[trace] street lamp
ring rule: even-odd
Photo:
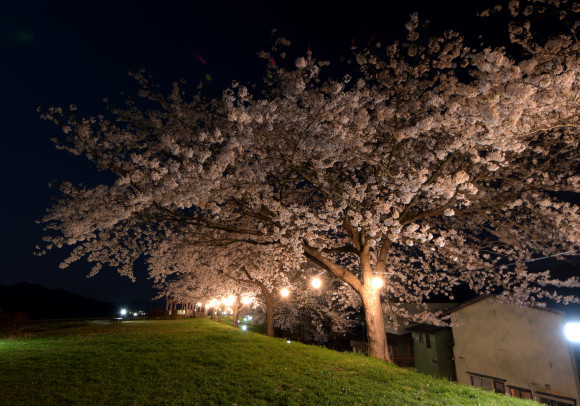
[[[313,279],[312,280],[312,286],[317,289],[321,287],[321,280],[317,277]]]
[[[566,338],[570,341],[576,343],[580,343],[580,323],[578,322],[571,322],[565,324],[564,331]]]
[[[226,307],[230,307],[234,304],[236,297],[232,295],[226,298],[222,298],[222,302]]]
[[[245,305],[250,304],[252,302],[252,298],[247,296],[243,296],[245,297],[242,297],[242,303]]]
[[[282,296],[282,297],[286,297],[289,296],[290,292],[287,288],[283,288],[280,292]]]
[[[383,285],[384,283],[382,278],[377,276],[372,279],[372,284],[376,289],[380,289]]]

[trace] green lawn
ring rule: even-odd
[[[240,330],[206,319],[124,322],[120,324],[96,325],[40,332],[36,336],[23,339],[0,339],[0,405],[307,405],[529,405],[534,404],[413,373],[361,355],[342,353],[265,336]]]

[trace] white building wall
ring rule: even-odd
[[[542,309],[530,308],[504,303],[493,297],[489,297],[454,311],[451,322],[460,324],[452,328],[454,340],[454,355],[458,382],[471,385],[469,372],[505,380],[505,390],[509,393],[508,385],[532,390],[533,393],[541,392],[573,398],[579,401],[578,377],[572,349],[563,334],[563,319],[561,315]]]

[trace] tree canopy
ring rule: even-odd
[[[142,256],[154,258],[152,270],[156,276],[177,271],[168,252],[191,256],[191,272],[202,271],[196,257],[213,250],[211,266],[242,269],[263,261],[298,270],[307,259],[351,287],[360,296],[365,312],[371,355],[387,359],[381,295],[397,302],[422,302],[439,293],[452,297],[454,287],[465,284],[476,293],[500,292],[505,298],[527,304],[548,298],[568,302],[577,298],[560,294],[552,287],[578,287],[577,278],[555,280],[547,272],[529,273],[525,263],[539,255],[552,255],[578,249],[580,242],[580,219],[577,205],[562,199],[562,192],[579,192],[579,48],[576,36],[576,5],[560,11],[573,30],[535,42],[529,17],[510,23],[511,41],[519,46],[519,55],[511,56],[505,48],[472,48],[456,33],[448,32],[439,37],[422,38],[417,14],[410,16],[407,40],[366,49],[353,49],[349,72],[337,73],[309,53],[294,60],[294,65],[269,62],[266,85],[256,92],[235,82],[220,98],[208,100],[197,94],[190,100],[176,83],[171,94],[163,95],[143,74],[135,74],[141,85],[137,100],[129,99],[125,108],[112,108],[109,115],[82,119],[54,107],[43,116],[60,125],[65,133],[56,146],[84,156],[115,176],[115,183],[89,188],[63,183],[62,198],[46,214],[48,247],[74,246],[64,266],[83,257],[95,264],[94,273],[106,264],[131,277],[133,263]],[[287,41],[280,38],[271,50],[283,58]],[[385,282],[381,289],[373,283],[378,276]],[[512,2],[514,16],[521,10]]]

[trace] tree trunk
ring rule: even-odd
[[[274,337],[274,313],[275,305],[273,297],[271,293],[267,293],[266,296],[266,335],[270,337]]]
[[[388,352],[386,333],[385,329],[384,318],[380,297],[380,290],[375,288],[371,283],[366,283],[361,292],[361,296],[363,303],[365,316],[368,344],[368,355],[375,358],[391,362]]]
[[[233,327],[238,327],[238,323],[239,307],[239,297],[236,297],[236,299],[232,307],[232,312],[233,322],[232,320]]]
[[[352,239],[354,247],[359,253],[363,282],[352,273],[334,262],[307,244],[303,245],[305,254],[334,275],[351,286],[360,296],[363,302],[367,331],[368,349],[369,356],[391,362],[388,354],[387,341],[382,307],[380,297],[380,288],[373,286],[374,275],[370,258],[370,247],[364,234],[360,234],[350,224],[345,217],[345,229]],[[384,272],[384,259],[390,245],[382,245],[381,254],[381,262],[375,274],[381,276]]]

